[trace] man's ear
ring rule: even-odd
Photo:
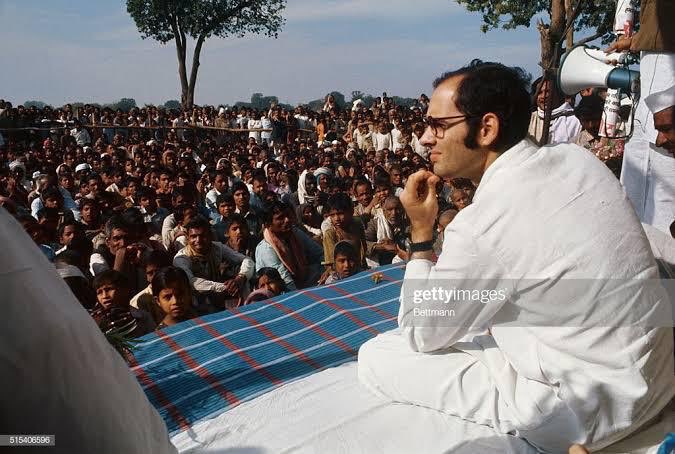
[[[491,112],[489,112],[483,115],[477,134],[476,142],[482,148],[493,148],[497,142],[500,133],[501,123],[497,115]]]

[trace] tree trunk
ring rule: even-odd
[[[200,66],[200,55],[205,38],[205,35],[200,35],[197,41],[193,55],[193,59],[190,78],[187,93],[187,100],[190,109],[194,104],[194,98],[195,88],[199,66]]]
[[[180,28],[176,16],[173,16],[171,22],[176,47],[179,71],[179,77],[181,84],[181,103],[183,108],[187,108],[188,94],[188,84],[186,64],[186,36]]]
[[[566,50],[571,50],[574,45],[574,27],[569,27],[566,37]],[[565,0],[565,13],[568,18],[573,14],[572,4],[572,0]]]
[[[541,47],[541,65],[543,69],[543,78],[542,85],[545,81],[554,80],[560,57],[560,44],[562,35],[565,32],[566,20],[564,0],[551,0],[551,6],[550,10],[551,24],[547,26],[540,22],[538,28],[540,33]],[[542,138],[541,137],[540,146],[546,145],[549,141],[551,114],[553,109],[552,102],[552,97],[548,96],[545,103]]]

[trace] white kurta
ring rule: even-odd
[[[668,233],[670,224],[675,220],[675,160],[666,150],[655,146],[657,133],[654,127],[653,116],[647,107],[644,100],[649,94],[658,92],[675,85],[675,54],[648,52],[642,52],[640,65],[641,85],[641,95],[635,114],[633,135],[625,146],[621,176],[621,182],[641,221]]]
[[[90,316],[31,239],[5,210],[0,209],[0,233],[4,246],[0,261],[0,288],[2,292],[3,317],[0,321],[0,367],[3,385],[0,394],[3,410],[3,431],[16,434],[55,434],[57,446],[45,452],[118,454],[177,453],[169,440],[165,424],[146,396],[126,363],[113,349]]]
[[[406,269],[399,316],[400,334],[392,331],[365,343],[359,353],[359,372],[362,382],[375,392],[398,401],[429,407],[523,437],[545,452],[560,452],[576,441],[596,449],[616,442],[660,412],[675,392],[670,304],[658,307],[666,311],[665,328],[647,328],[645,323],[633,324],[653,314],[655,300],[663,297],[661,284],[647,285],[645,280],[658,278],[658,269],[643,230],[616,178],[596,157],[576,145],[564,144],[539,149],[525,140],[501,155],[485,172],[471,205],[461,211],[445,230],[443,248],[437,264],[424,260],[411,260]],[[459,302],[454,317],[415,317],[415,310],[438,307],[426,300],[416,303],[409,292],[414,289],[428,289],[440,283],[448,288],[490,290],[506,288],[504,300],[492,299],[487,304]],[[610,322],[589,327],[585,321],[603,317]]]

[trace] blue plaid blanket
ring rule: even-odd
[[[359,347],[369,339],[396,326],[401,282],[404,274],[404,264],[398,264],[363,272],[334,284],[284,294],[269,300],[187,321],[141,338],[130,365],[152,404],[156,407],[172,434],[188,428],[197,421],[214,417],[242,403],[290,382],[328,368],[355,360]],[[379,283],[372,276],[376,273],[383,275]]]

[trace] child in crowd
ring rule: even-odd
[[[97,303],[92,312],[92,316],[102,331],[107,334],[113,332],[132,338],[139,337],[153,331],[155,326],[150,315],[144,311],[133,308],[129,305],[130,285],[124,274],[113,270],[106,270],[97,275],[94,279],[93,284],[97,299]]]
[[[361,267],[359,264],[359,253],[351,242],[347,241],[340,241],[335,245],[333,254],[334,270],[327,278],[325,282],[326,285],[331,284],[351,276],[361,271]]]
[[[358,218],[354,218],[353,213],[353,203],[347,193],[342,192],[334,195],[329,198],[325,208],[325,212],[331,221],[331,226],[326,231],[323,237],[324,257],[328,274],[333,268],[334,246],[341,241],[349,241],[354,247],[357,254],[357,263],[361,269],[366,268],[366,249],[365,228]]]
[[[151,285],[153,298],[156,306],[159,307],[163,316],[156,328],[156,331],[196,317],[196,313],[192,310],[192,288],[185,272],[179,268],[170,266],[158,270],[154,275]]]
[[[437,222],[437,236],[433,246],[433,250],[436,255],[439,256],[441,252],[444,238],[444,233],[445,229],[452,221],[455,217],[459,211],[452,209],[444,211],[439,215]]]
[[[148,254],[143,263],[145,275],[148,286],[133,297],[130,302],[130,306],[136,309],[140,309],[150,314],[156,324],[160,323],[165,315],[153,297],[152,286],[153,279],[157,271],[172,264],[172,259],[170,255],[164,251],[160,250],[155,250]]]
[[[258,270],[256,276],[256,290],[249,295],[244,304],[249,304],[254,302],[261,301],[274,297],[286,292],[286,286],[277,269],[269,267],[265,267]]]

